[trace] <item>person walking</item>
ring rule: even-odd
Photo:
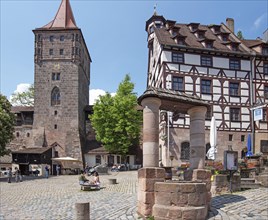
[[[12,173],[12,169],[10,168],[8,168],[7,177],[8,175],[8,183],[11,183]]]
[[[19,180],[19,172],[17,167],[15,167],[15,182],[17,183]]]
[[[60,168],[59,164],[57,164],[56,169],[57,176],[61,175],[60,174]]]
[[[47,164],[45,167],[45,176],[48,180],[49,174],[49,168]]]
[[[22,176],[21,171],[22,170],[18,169],[18,173],[19,181],[22,182]]]

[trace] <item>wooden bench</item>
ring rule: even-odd
[[[83,184],[85,185],[81,185],[81,190],[84,191],[89,191],[93,188],[96,189],[100,189],[100,186],[99,185],[91,184]]]

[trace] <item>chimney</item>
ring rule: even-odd
[[[226,18],[226,24],[229,29],[234,33],[234,19],[232,18]]]

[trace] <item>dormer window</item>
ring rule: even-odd
[[[231,47],[233,51],[238,51],[238,46],[234,44],[231,46]]]
[[[205,38],[204,32],[199,32],[198,34],[198,38],[201,39]]]
[[[194,32],[198,30],[199,23],[191,23],[188,25],[191,31]]]
[[[213,48],[213,43],[209,41],[208,41],[205,43],[206,47],[207,48]]]
[[[149,30],[149,32],[150,34],[154,32],[154,27],[152,25]]]
[[[176,41],[177,44],[180,45],[185,45],[185,39],[183,38],[177,38]]]
[[[228,35],[225,35],[225,34],[221,36],[222,41],[227,42],[228,40]]]

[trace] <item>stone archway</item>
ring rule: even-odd
[[[142,216],[148,217],[153,214],[153,206],[156,213],[159,213],[159,201],[155,201],[158,195],[159,198],[159,191],[155,191],[155,186],[165,181],[165,170],[159,167],[159,111],[163,110],[190,115],[190,177],[192,181],[202,180],[205,187],[204,195],[201,199],[205,199],[201,203],[202,216],[206,216],[208,209],[210,199],[209,198],[210,185],[206,187],[209,183],[210,177],[208,173],[203,169],[205,164],[205,116],[207,109],[211,107],[207,102],[195,96],[188,95],[184,93],[158,88],[148,88],[138,100],[140,104],[144,107],[143,114],[143,168],[139,170],[138,175],[139,184],[138,187],[138,213]],[[168,198],[166,198],[165,212],[168,216],[169,211],[175,207],[170,208],[172,201]],[[176,208],[181,215],[181,218],[188,214],[182,211],[181,207],[177,204]],[[171,185],[165,187],[166,183],[162,183],[162,188],[168,189]],[[195,207],[189,211],[194,214],[197,207]],[[186,184],[192,184],[191,187],[195,188],[196,182],[190,183]],[[165,194],[170,195],[165,190]],[[179,218],[169,218],[172,219],[181,219]]]

